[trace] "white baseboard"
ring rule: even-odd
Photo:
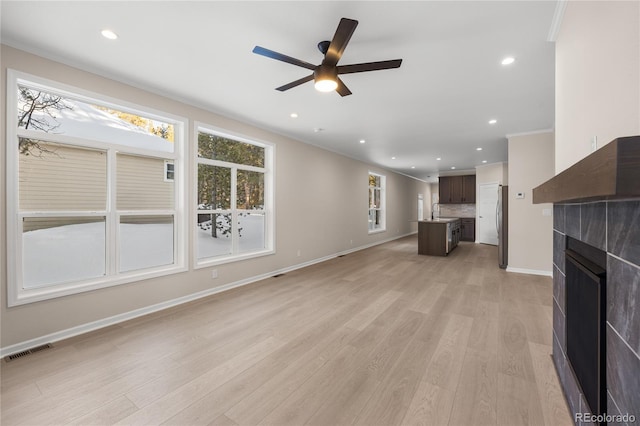
[[[509,272],[527,274],[534,275],[538,275],[552,277],[552,271],[536,270],[520,268],[515,268],[508,266],[507,265],[506,271]]]
[[[301,263],[266,273],[250,277],[220,286],[145,307],[84,324],[11,345],[0,349],[0,358],[20,352],[49,343],[53,343],[93,331],[176,306],[232,289],[253,283],[280,274],[303,268],[341,256],[412,235],[418,232],[412,232],[406,234],[379,241]]]

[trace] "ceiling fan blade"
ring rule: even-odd
[[[338,85],[336,89],[336,93],[337,91],[342,97],[347,96],[352,94],[352,93],[347,87],[342,80],[338,77],[337,78],[336,76]]]
[[[285,91],[302,84],[309,81],[313,80],[314,78],[313,74],[310,75],[302,78],[282,86],[281,86],[275,89],[281,91]]]
[[[340,59],[346,47],[358,24],[358,21],[346,18],[342,18],[326,53],[323,64],[331,66],[335,66]]]
[[[273,59],[299,66],[311,70],[315,70],[316,66],[304,61],[282,54],[259,46],[255,46],[252,52],[272,59]]]
[[[397,59],[395,60],[379,61],[375,62],[363,63],[348,65],[341,66],[337,66],[337,74],[345,74],[363,72],[388,69],[399,68],[402,62],[402,59]]]

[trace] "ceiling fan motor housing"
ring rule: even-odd
[[[326,40],[319,42],[317,46],[320,52],[325,56],[329,48],[331,42],[327,40]]]
[[[325,80],[337,80],[337,67],[321,64],[314,71],[314,81]]]

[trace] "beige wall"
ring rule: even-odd
[[[508,163],[499,162],[501,163],[496,163],[479,166],[476,167],[476,184],[495,183],[503,185],[508,185]]]
[[[6,124],[5,99],[7,68],[11,68],[162,111],[186,117],[253,138],[273,142],[276,146],[276,254],[218,266],[218,279],[211,279],[211,268],[191,269],[187,272],[15,307],[7,308],[6,244],[0,246],[0,278],[3,284],[0,290],[1,348],[29,340],[148,307],[219,287],[326,257],[345,251],[399,237],[417,231],[417,193],[429,194],[428,184],[326,151],[139,89],[1,45],[2,71],[2,98],[0,116],[3,130]],[[370,170],[387,176],[387,232],[368,235],[367,225],[368,174]],[[2,241],[6,241],[6,221],[5,216],[6,184],[5,173],[0,173],[1,206],[0,235]],[[6,154],[5,132],[0,149],[0,163],[4,169]],[[195,226],[195,219],[189,216],[189,229]],[[189,139],[194,138],[190,120]],[[189,182],[190,192],[194,182]]]
[[[556,43],[556,96],[555,113],[556,135],[556,173],[560,172],[591,153],[591,140],[596,135],[599,147],[620,136],[640,135],[640,1],[568,1]]]
[[[508,271],[527,272],[545,274],[551,274],[552,268],[552,204],[532,204],[532,189],[554,176],[554,134],[549,132],[526,135],[513,136],[508,139],[509,178],[508,261]],[[516,193],[524,193],[524,199],[516,199]]]

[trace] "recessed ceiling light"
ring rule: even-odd
[[[362,139],[358,142],[361,144],[365,144],[366,141],[363,139]]]
[[[487,123],[492,124],[496,124],[497,122],[497,120],[496,119],[492,119]]]
[[[390,158],[393,160],[394,160],[397,158],[394,156]]]
[[[112,31],[108,29],[106,29],[101,31],[102,36],[108,39],[113,40],[117,39],[118,37],[118,35]]]
[[[417,167],[415,166],[411,166],[411,169],[415,169]]]
[[[488,162],[486,161],[488,160],[483,160],[482,162],[483,164]]]
[[[481,147],[476,148],[477,151],[482,151],[483,148]]]
[[[292,118],[297,118],[298,116],[298,114],[294,112],[295,113],[291,113],[290,116]]]
[[[317,127],[312,130],[316,133],[318,133],[324,130],[325,129]]]
[[[514,63],[515,59],[514,57],[506,57],[502,60],[501,64],[504,65],[509,65],[513,63]]]
[[[441,158],[439,157],[435,159],[438,161],[441,161]]]
[[[457,168],[454,166],[451,167],[452,171],[453,170]]]

